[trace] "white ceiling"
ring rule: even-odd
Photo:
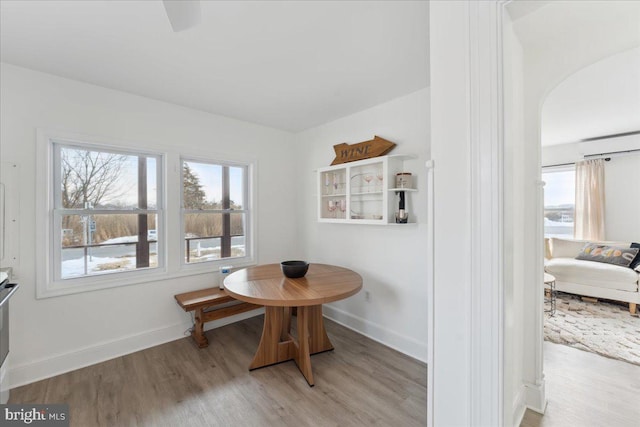
[[[161,1],[18,1],[0,0],[0,59],[5,62],[73,79],[289,131],[300,131],[359,111],[428,86],[429,76],[428,3],[423,1],[379,1],[357,2],[318,1],[278,2],[202,1],[202,24],[177,34],[172,31]]]
[[[515,21],[520,19],[527,15],[528,15],[549,4],[554,0],[513,0],[506,5],[506,7],[512,20]]]
[[[580,1],[572,0],[555,0],[551,1],[525,0],[515,0],[507,5],[507,9],[515,22],[514,29],[525,50],[552,50],[559,46],[564,47],[569,43],[578,48],[582,45],[588,45],[596,38],[612,43],[622,44],[626,42],[637,43],[640,36],[640,0],[584,0]]]
[[[573,142],[583,139],[613,134],[640,130],[640,62],[638,46],[640,46],[640,1],[539,1],[516,0],[508,5],[507,9],[514,20],[514,28],[525,52],[525,72],[532,60],[546,68],[562,69],[563,64],[571,64],[573,53],[583,51],[594,51],[593,63],[565,78],[551,91],[545,100],[542,112],[542,146]]]
[[[640,130],[640,47],[612,56],[587,67],[567,78],[548,95],[542,110],[542,145],[553,145],[578,141],[583,139]]]

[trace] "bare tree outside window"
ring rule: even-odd
[[[62,192],[62,207],[69,209],[82,209],[90,206],[99,208],[104,200],[113,201],[124,193],[121,183],[123,169],[128,160],[128,155],[63,148],[61,152],[61,160],[62,174],[61,178]]]

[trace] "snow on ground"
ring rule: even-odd
[[[78,255],[78,258],[62,260],[61,271],[63,278],[70,278],[88,275],[97,275],[115,272],[136,270],[135,246],[111,246],[103,247],[96,251],[103,251],[103,255],[105,250],[110,255],[120,255],[120,256],[87,256],[87,270],[85,274],[85,264],[81,249],[79,254],[69,253],[69,257]],[[220,259],[220,247],[219,240],[214,243],[212,238],[211,241],[201,245],[197,244],[192,247],[190,261],[195,262],[210,261]],[[237,244],[231,245],[231,257],[240,257],[245,255],[244,237],[233,237],[232,242],[237,240]],[[139,238],[135,236],[124,236],[107,240],[101,243],[110,244],[117,244],[136,243]],[[152,252],[150,262],[152,267],[157,266],[157,254]]]
[[[135,268],[135,258],[127,258],[117,257],[113,258],[109,257],[98,257],[94,256],[87,258],[87,270],[89,274],[102,274],[117,271],[126,271]],[[77,277],[85,275],[85,269],[84,258],[78,258],[62,262],[62,274],[63,278]],[[114,269],[104,269],[104,265],[112,265]]]
[[[137,242],[138,240],[138,236],[136,235],[134,236],[125,236],[106,240],[106,241],[100,243],[107,244],[124,243],[128,243]]]

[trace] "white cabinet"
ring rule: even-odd
[[[414,157],[401,155],[389,155],[321,168],[317,170],[318,182],[318,222],[325,222],[364,224],[384,224],[395,223],[395,213],[398,207],[397,191],[417,191],[413,188],[395,188],[397,173],[411,172],[403,169],[403,162]]]

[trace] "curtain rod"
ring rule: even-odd
[[[596,154],[584,155],[583,157],[584,159],[593,158],[600,158],[604,157],[605,161],[610,161],[612,157],[605,157],[604,156],[624,154],[632,153],[636,152],[640,152],[640,149],[633,149],[631,150],[625,150],[612,152],[608,152]],[[541,167],[543,168],[555,167],[573,165],[577,162],[570,162],[566,163],[557,164],[549,165],[545,165]]]
[[[567,163],[556,164],[548,165],[543,165],[542,168],[547,168],[564,166],[575,165],[576,162],[569,162]],[[612,159],[609,157],[603,159],[606,161],[610,161]],[[640,151],[639,149],[638,151]],[[599,154],[598,156],[600,156]],[[585,157],[586,159],[586,156]]]
[[[623,154],[636,152],[640,152],[640,149],[633,149],[631,150],[624,150],[611,152],[607,152],[603,153],[586,155],[583,156],[585,159],[595,157],[600,157],[610,155]]]

